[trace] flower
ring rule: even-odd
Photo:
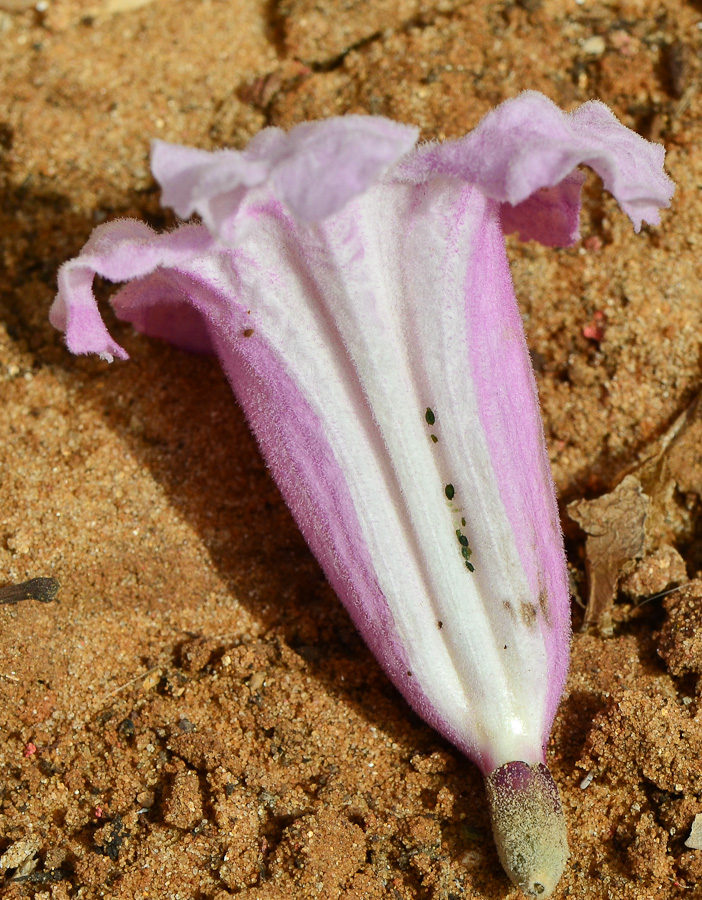
[[[568,584],[555,494],[543,437],[535,384],[506,258],[504,232],[552,245],[568,245],[577,238],[582,162],[597,171],[639,231],[642,221],[658,223],[658,208],[668,205],[673,189],[662,168],[664,151],[623,127],[603,104],[591,101],[568,116],[541,94],[528,92],[502,104],[461,140],[415,146],[417,130],[381,118],[352,116],[260,132],[244,151],[207,152],[156,141],[151,164],[165,202],[184,219],[197,212],[202,221],[160,235],[136,221],[117,221],[98,227],[79,256],[62,266],[51,321],[65,332],[69,350],[127,358],[103,325],[91,290],[94,273],[126,285],[112,298],[115,311],[140,331],[196,351],[216,352],[275,478],[303,534],[364,638],[403,696],[423,718],[476,762],[485,776],[498,849],[509,876],[528,892],[550,893],[568,859],[565,827],[557,791],[545,763],[545,747],[566,677],[570,637]]]

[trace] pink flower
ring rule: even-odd
[[[51,317],[72,350],[126,358],[100,319],[92,292],[93,274],[125,284],[112,299],[116,313],[141,331],[196,351],[216,351],[282,493],[326,575],[389,677],[419,714],[477,763],[486,777],[498,849],[511,879],[528,891],[547,894],[557,883],[568,855],[559,797],[545,763],[545,747],[564,684],[569,656],[569,592],[555,495],[542,433],[534,381],[505,253],[505,231],[554,246],[571,244],[578,235],[582,162],[597,171],[639,231],[642,221],[658,223],[658,207],[667,206],[674,188],[662,169],[664,151],[623,127],[604,105],[592,101],[568,116],[538,93],[528,92],[500,106],[461,140],[415,147],[417,130],[379,118],[352,116],[260,132],[245,151],[207,152],[155,141],[151,166],[163,189],[163,202],[185,218],[197,211],[203,221],[160,235],[138,221],[117,221],[98,227],[79,256],[63,265]]]

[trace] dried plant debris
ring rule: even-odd
[[[652,451],[630,472],[638,477],[652,502],[646,527],[647,543],[646,552],[650,552],[665,543],[674,544],[689,540],[693,537],[700,495],[702,491],[702,416],[700,412],[700,395],[698,395],[653,446]]]
[[[16,841],[10,845],[0,858],[0,871],[13,870],[14,877],[21,878],[31,873],[36,867],[38,862],[37,854],[40,844],[38,840],[29,838]]]
[[[702,419],[699,395],[659,439],[645,458],[636,464],[612,491],[592,501],[576,500],[567,507],[568,514],[587,534],[585,550],[589,589],[583,631],[595,624],[603,634],[611,632],[611,611],[619,586],[633,599],[640,600],[684,583],[687,576],[684,562],[673,545],[693,539],[702,490]]]
[[[618,581],[625,567],[642,554],[645,542],[645,529],[650,501],[637,477],[629,474],[612,492],[590,501],[579,500],[568,505],[568,514],[587,534],[585,549],[589,591],[583,630],[597,624],[602,632],[611,631],[611,610],[617,590]]]
[[[634,563],[632,570],[621,577],[619,584],[620,591],[639,605],[661,596],[687,582],[687,571],[684,559],[675,548],[667,544],[663,545]]]
[[[685,842],[686,847],[696,850],[702,850],[702,814],[697,814],[694,818],[689,836]]]
[[[669,672],[676,677],[693,673],[702,674],[702,581],[695,580],[669,596],[663,601],[667,616],[663,626],[656,636],[658,653],[664,661]]]
[[[683,96],[690,80],[690,60],[691,54],[690,49],[683,41],[676,40],[663,49],[663,66],[667,81],[667,87],[670,93],[674,98],[679,99]]]
[[[0,588],[0,604],[15,604],[27,600],[32,599],[45,603],[50,603],[56,600],[60,584],[57,579],[48,577],[37,577],[21,583],[6,585]]]

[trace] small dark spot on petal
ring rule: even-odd
[[[531,628],[535,625],[537,617],[534,605],[528,602],[522,602],[520,605],[520,613],[522,620],[527,627]]]
[[[447,484],[445,487],[445,494],[448,500],[453,500],[455,494],[455,490],[453,484]]]
[[[538,600],[540,608],[545,621],[549,625],[551,621],[548,596],[546,591],[542,590],[539,595]]]

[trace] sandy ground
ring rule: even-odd
[[[0,605],[0,895],[11,899],[113,898],[396,900],[501,900],[518,896],[502,874],[491,838],[479,772],[410,712],[377,667],[319,572],[268,475],[215,361],[183,355],[113,324],[133,359],[125,365],[71,357],[46,321],[59,263],[77,252],[96,223],[124,214],[166,224],[146,162],[152,136],[205,147],[242,146],[260,127],[353,111],[381,114],[420,125],[425,138],[459,136],[499,101],[527,87],[542,90],[565,108],[599,96],[630,126],[665,144],[677,194],[661,225],[638,234],[593,181],[588,186],[579,246],[557,252],[509,241],[515,280],[538,377],[550,454],[563,503],[604,494],[645,459],[663,460],[641,477],[653,511],[637,565],[623,583],[608,632],[580,633],[583,609],[574,602],[573,666],[550,746],[550,766],[560,786],[569,823],[572,860],[555,896],[588,899],[702,898],[702,852],[685,846],[695,815],[702,814],[702,584],[697,581],[663,599],[653,596],[702,570],[700,424],[693,410],[682,437],[663,453],[657,441],[700,391],[702,118],[702,5],[681,0],[461,2],[440,0],[153,0],[0,0],[0,398],[0,582],[7,584],[41,576],[60,579],[59,602]],[[564,514],[574,587],[585,600],[584,535]]]

